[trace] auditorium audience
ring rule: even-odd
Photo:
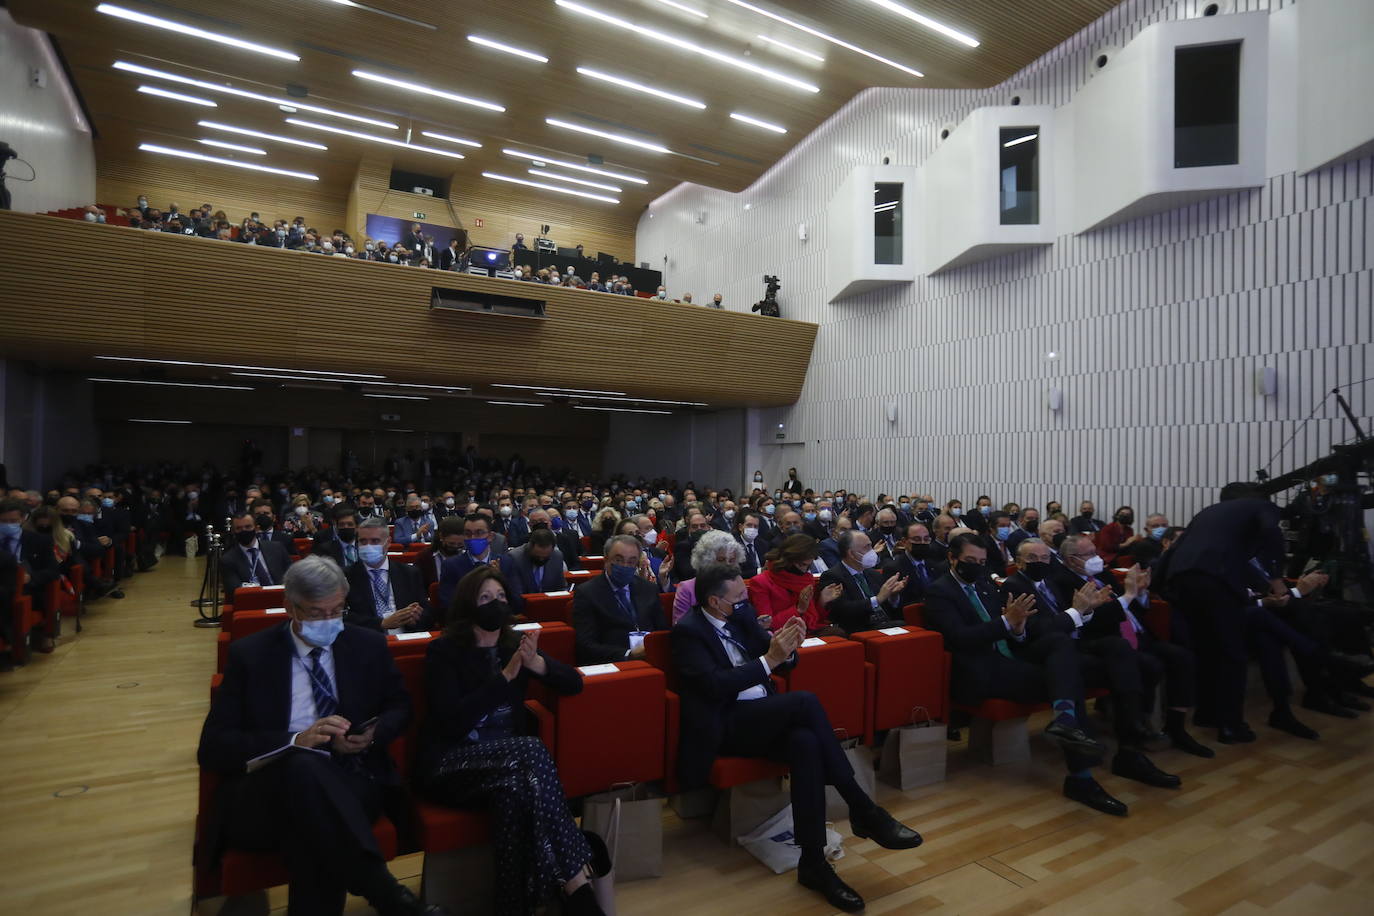
[[[421,570],[414,564],[399,562],[393,564],[387,554],[390,541],[387,524],[382,519],[368,518],[357,525],[356,534],[358,561],[344,567],[349,589],[345,622],[371,629],[379,629],[391,635],[407,632],[429,631],[433,622],[431,610]]]

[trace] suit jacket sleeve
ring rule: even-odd
[[[699,627],[680,624],[671,631],[670,642],[673,658],[682,683],[693,692],[710,700],[718,702],[734,699],[743,689],[764,684],[769,678],[764,665],[757,659],[738,667],[720,666],[705,639],[719,639],[713,634],[703,633]]]
[[[600,624],[601,612],[587,588],[579,588],[574,591],[573,602],[573,624],[575,631],[576,652],[579,662],[590,664],[619,661],[625,659],[626,647],[600,641]]]
[[[223,681],[215,696],[203,726],[197,757],[201,767],[227,773],[241,773],[248,760],[286,745],[293,737],[289,729],[247,730],[246,725],[250,690],[252,686],[248,662],[242,650],[243,642],[231,644]]]
[[[24,552],[24,558],[28,567],[31,589],[37,591],[57,579],[62,571],[54,552],[51,537],[44,535],[36,535],[33,540],[33,548]],[[21,534],[21,547],[24,536]]]
[[[828,584],[841,584],[842,594],[828,603],[826,607],[830,621],[848,632],[866,629],[872,616],[873,608],[871,600],[860,594],[857,586],[852,583],[852,578],[842,566],[835,566],[823,573],[817,584],[817,591],[823,590]]]
[[[947,589],[931,587],[927,592],[924,613],[925,620],[944,637],[945,645],[950,651],[965,652],[988,649],[998,641],[1007,639],[1009,634],[1000,615],[1000,609],[988,609],[991,619],[986,622],[979,620],[967,623],[959,599],[946,593]]]

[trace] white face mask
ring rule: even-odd
[[[95,213],[87,212],[84,217],[85,220],[91,222],[96,222],[98,218]]]
[[[758,528],[747,527],[742,529],[742,535],[745,540],[751,542],[757,538],[758,532]]]
[[[861,559],[863,569],[870,569],[877,565],[878,561],[878,554],[870,547]]]
[[[962,509],[959,507],[954,507],[949,510],[949,514],[956,519],[962,515]]]
[[[445,506],[451,508],[455,506],[455,498],[445,498]]]
[[[427,512],[430,510],[430,503],[427,501],[423,501],[419,504],[422,511]]]
[[[499,507],[499,514],[503,517],[510,517],[512,513],[512,508],[508,505]]]
[[[308,512],[308,508],[305,506],[297,506],[294,510],[295,514],[299,517],[304,517]]]
[[[1096,576],[1102,573],[1105,568],[1105,561],[1099,556],[1095,555],[1087,559],[1084,564],[1085,572],[1090,576]]]
[[[643,535],[643,540],[647,545],[652,546],[656,544],[658,537],[657,530],[651,529]]]
[[[732,509],[727,509],[722,512],[724,518],[728,521],[734,519],[736,512]]]
[[[833,514],[831,510],[827,508],[822,508],[818,514],[820,520],[827,522],[831,521],[833,518]]]

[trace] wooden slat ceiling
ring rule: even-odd
[[[1113,7],[1116,0],[901,0],[907,6],[980,39],[973,50],[867,1],[749,0],[753,3],[923,72],[919,79],[723,0],[674,0],[709,14],[704,20],[656,0],[578,0],[582,5],[754,62],[821,87],[819,94],[801,91],[598,22],[547,0],[502,3],[447,0],[429,5],[367,0],[369,6],[432,24],[434,29],[331,0],[123,0],[124,7],[297,53],[302,60],[291,62],[99,14],[96,0],[7,0],[15,20],[56,35],[100,134],[98,154],[112,158],[136,157],[139,142],[152,142],[314,173],[343,190],[363,149],[386,149],[360,140],[287,125],[278,106],[199,90],[111,69],[117,59],[274,96],[285,96],[288,84],[306,87],[310,102],[399,124],[396,132],[304,112],[311,120],[413,141],[465,153],[466,161],[395,149],[397,167],[479,182],[485,169],[527,178],[526,164],[500,153],[507,145],[578,161],[601,155],[609,168],[643,176],[648,185],[621,184],[620,206],[638,209],[682,180],[737,192],[747,186],[805,135],[860,91],[873,86],[960,88],[987,86],[1005,79]],[[496,102],[507,109],[500,114],[355,78],[356,68]],[[314,140],[330,147],[325,153],[216,133],[195,126],[203,118]],[[622,76],[705,102],[704,112],[578,75],[579,65]],[[549,126],[547,116],[647,138],[683,155],[664,155]],[[471,44],[467,34],[478,34],[544,54],[546,65]],[[212,109],[137,93],[141,83],[214,99],[220,107]],[[193,142],[203,136],[266,148],[266,158],[208,148]],[[422,129],[478,140],[482,149],[455,147],[420,136]],[[782,136],[730,119],[735,110],[786,126]],[[823,64],[758,39],[761,34],[824,56]]]

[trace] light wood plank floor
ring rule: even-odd
[[[1306,742],[1269,731],[1262,695],[1254,694],[1249,715],[1262,740],[1246,747],[1222,748],[1211,762],[1164,750],[1154,759],[1185,778],[1181,792],[1151,789],[1104,774],[1102,782],[1132,807],[1129,819],[1112,819],[1065,801],[1057,794],[1062,771],[1052,750],[1033,738],[1034,762],[1024,767],[989,769],[969,760],[962,745],[951,745],[947,782],[906,794],[879,784],[880,801],[927,837],[921,849],[892,852],[849,836],[839,870],[868,900],[868,913],[1231,913],[1356,914],[1374,910],[1374,715],[1350,722],[1304,712],[1300,717],[1323,733],[1322,742]],[[127,599],[95,602],[79,636],[68,632],[56,652],[0,679],[0,909],[8,914],[184,915],[190,910],[190,852],[196,790],[194,748],[207,703],[216,631],[191,627],[201,571],[198,561],[166,557],[156,570],[127,583]],[[622,916],[670,911],[676,916],[736,913],[819,915],[829,911],[818,897],[797,887],[793,875],[773,876],[742,850],[726,848],[701,821],[683,821],[665,810],[665,878],[623,884],[619,897]],[[422,859],[413,855],[393,862],[393,871],[414,887]],[[273,906],[284,908],[284,888],[271,894]],[[351,901],[349,912],[370,912],[361,901]]]

